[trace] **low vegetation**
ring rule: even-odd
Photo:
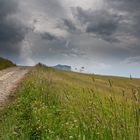
[[[0,70],[10,67],[12,67],[16,65],[11,62],[11,61],[0,57]]]
[[[10,104],[7,108],[1,111],[0,126],[0,140],[140,140],[140,79],[133,79],[117,77],[111,77],[92,75],[83,74],[71,72],[62,71],[47,67],[43,66],[39,64],[28,73],[16,93],[16,97],[14,102]]]

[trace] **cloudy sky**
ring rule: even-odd
[[[70,65],[75,68],[85,67],[85,72],[95,73],[100,74],[128,76],[131,74],[136,77],[140,77],[140,7],[140,0],[0,0],[0,56],[11,59],[18,64],[25,65],[33,65],[39,62],[49,65],[64,64]]]

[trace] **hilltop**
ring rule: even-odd
[[[7,59],[0,57],[0,70],[3,69],[10,67],[16,66],[13,62]]]

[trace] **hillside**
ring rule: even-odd
[[[14,65],[12,61],[11,63],[11,61],[0,57],[0,70],[3,69],[10,67],[15,66],[15,63]]]
[[[0,125],[0,139],[29,140],[71,140],[125,140],[123,139],[132,140],[140,140],[140,114],[139,110],[140,106],[140,79],[133,79],[118,77],[113,77],[93,75],[83,74],[71,72],[63,71],[52,68],[46,67],[38,64],[35,68],[33,68],[25,78],[20,86],[16,92],[16,97],[14,102],[1,112]]]

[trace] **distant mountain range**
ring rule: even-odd
[[[59,65],[57,65],[53,67],[61,70],[71,71],[72,70],[71,66],[58,64]]]

